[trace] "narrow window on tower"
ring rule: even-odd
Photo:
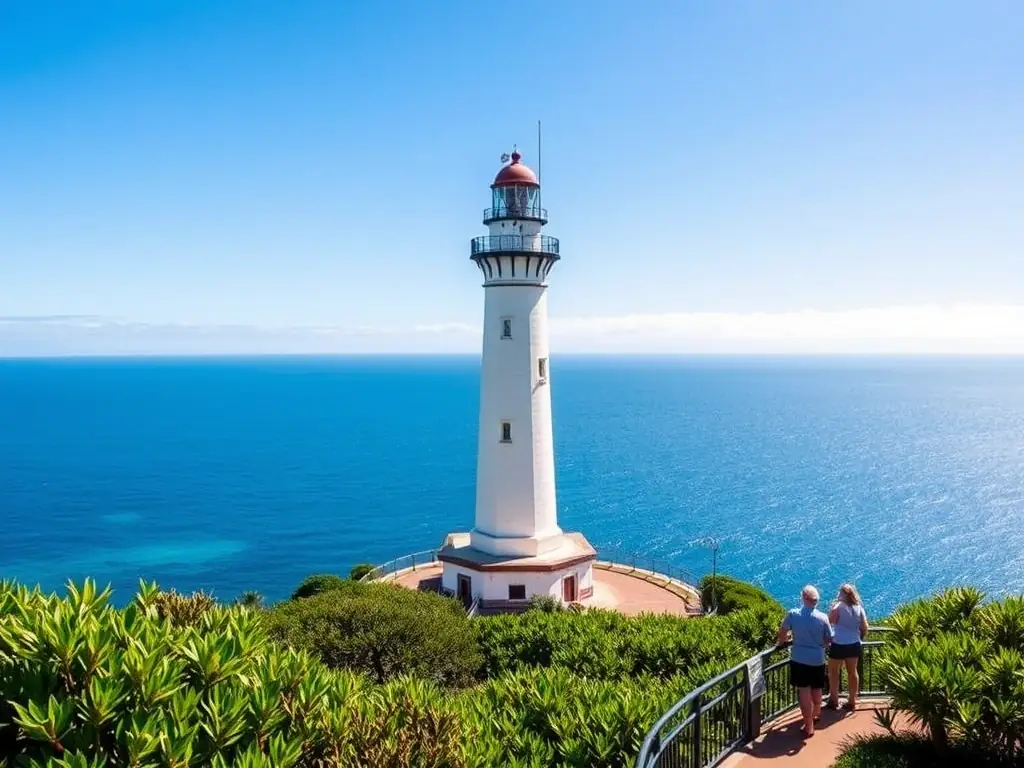
[[[502,327],[501,332],[501,339],[512,339],[512,317],[503,317],[501,320]]]
[[[507,421],[501,421],[501,442],[511,442],[512,438],[511,429],[511,423]]]
[[[538,377],[541,382],[545,382],[547,378],[547,358],[540,358],[538,361]]]
[[[526,589],[525,585],[509,585],[509,600],[526,600]]]

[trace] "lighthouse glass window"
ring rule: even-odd
[[[511,429],[511,423],[507,421],[503,421],[501,424],[501,442],[511,442],[512,438]]]
[[[512,317],[503,317],[501,320],[501,339],[512,339]]]

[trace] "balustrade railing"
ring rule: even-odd
[[[485,224],[492,221],[510,218],[531,219],[547,222],[548,218],[548,213],[546,209],[536,205],[518,206],[507,206],[491,207],[483,209],[483,221]]]
[[[721,674],[690,693],[671,707],[650,730],[643,744],[637,763],[637,768],[712,768],[743,745],[757,737],[763,725],[797,706],[796,691],[789,685],[788,645],[767,650]],[[871,637],[882,637],[890,630],[880,627],[873,629],[863,647],[863,652],[859,664],[861,687],[860,696],[867,697],[887,695],[875,665],[875,655],[885,642]],[[764,680],[751,680],[751,672],[759,667]]]
[[[432,549],[405,555],[375,567],[361,578],[360,582],[371,582],[387,578],[403,571],[416,569],[430,566],[438,562],[438,549]]]
[[[559,242],[557,238],[545,235],[487,235],[473,238],[471,242],[471,256],[492,253],[539,253],[558,256],[559,252]]]
[[[675,581],[697,588],[699,581],[691,571],[675,565],[667,559],[660,559],[648,556],[634,551],[602,547],[597,550],[597,562],[626,567],[634,571],[663,576]]]

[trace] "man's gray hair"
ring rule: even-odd
[[[817,603],[819,600],[819,593],[815,586],[809,584],[804,586],[801,593],[802,598],[810,602]]]

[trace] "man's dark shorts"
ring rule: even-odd
[[[802,688],[809,688],[821,690],[825,687],[826,673],[825,665],[806,665],[798,662],[790,661],[790,683],[793,687]]]

